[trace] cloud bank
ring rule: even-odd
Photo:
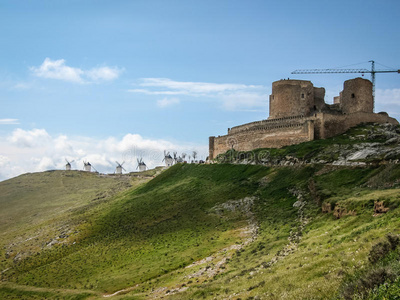
[[[94,68],[87,70],[83,70],[79,68],[67,66],[65,59],[53,60],[49,59],[51,58],[46,58],[42,64],[38,67],[31,67],[30,70],[35,76],[43,78],[60,80],[70,82],[84,84],[92,81],[96,82],[101,81],[109,81],[117,79],[122,72],[122,70],[116,67],[104,67]]]
[[[207,145],[188,144],[158,139],[147,139],[138,134],[128,134],[120,139],[113,137],[102,139],[96,139],[79,136],[70,137],[65,135],[52,136],[44,129],[25,130],[17,128],[8,136],[0,137],[0,181],[25,173],[57,169],[65,169],[65,159],[70,161],[75,160],[72,164],[72,169],[83,170],[83,160],[90,162],[100,173],[114,173],[116,165],[114,161],[125,161],[124,168],[129,172],[137,171],[137,159],[142,157],[148,168],[152,168],[163,165],[163,151],[178,152],[178,155],[184,152],[189,154],[193,151],[197,151],[202,160],[206,158],[208,149]]]

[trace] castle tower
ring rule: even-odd
[[[295,80],[286,80],[281,80],[272,83],[272,93],[270,96],[269,119],[273,119],[280,118],[303,115],[306,116],[310,115],[313,111],[317,109],[315,105],[314,92],[315,90],[311,81]],[[319,99],[322,95],[322,90],[318,91]]]
[[[372,93],[372,85],[371,81],[358,77],[360,78],[351,79],[344,82],[344,87],[340,97],[340,105],[342,110],[344,114],[349,114],[357,112],[362,112],[373,113],[374,103]]]

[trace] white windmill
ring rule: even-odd
[[[164,150],[164,159],[161,161],[164,161],[167,168],[168,167],[173,165],[173,159],[170,154],[170,153]]]
[[[139,161],[139,159],[137,159],[138,164],[137,169],[139,169],[139,172],[146,171],[147,167],[145,163],[143,161],[141,157]]]
[[[127,171],[121,166],[125,163],[124,161],[121,165],[118,161],[116,161],[117,165],[115,173],[118,174],[122,174],[122,170],[123,170]]]
[[[75,162],[74,161],[73,159],[70,163],[67,159],[64,160],[67,162],[65,166],[66,170],[69,171],[71,170],[71,163]]]
[[[83,171],[91,172],[91,168],[93,168],[96,173],[98,171],[89,163],[91,162],[87,162],[83,161],[84,165],[83,169],[85,170]]]

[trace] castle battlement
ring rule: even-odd
[[[275,119],[269,119],[258,121],[253,122],[233,127],[229,129],[228,130],[228,134],[231,134],[246,130],[248,130],[255,126],[258,127],[276,127],[279,123],[278,127],[284,124],[294,124],[294,122],[299,122],[303,121],[304,117],[303,115],[299,115],[297,116],[284,117]]]
[[[322,139],[338,135],[359,124],[369,122],[398,124],[397,120],[390,117],[384,112],[377,114],[373,112],[374,104],[372,93],[372,83],[368,80],[361,78],[355,78],[344,82],[343,90],[331,105],[325,103],[325,89],[313,86],[312,81],[296,80],[281,80],[272,83],[272,93],[269,98],[269,119],[248,123],[230,128],[227,135],[209,138],[209,159],[213,159],[219,154],[223,153],[232,148],[238,151],[248,151],[258,148],[279,148],[285,146],[318,139]]]

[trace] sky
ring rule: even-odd
[[[71,168],[82,170],[83,160],[88,161],[101,173],[115,172],[116,162],[125,161],[124,167],[128,171],[135,171],[140,156],[150,168],[163,164],[163,150],[190,154],[196,150],[200,159],[205,159],[208,151],[208,137],[227,134],[227,128],[245,123],[268,118],[268,102],[272,82],[285,78],[310,80],[317,86],[326,88],[325,101],[330,104],[343,88],[343,81],[360,76],[360,74],[294,75],[290,73],[296,69],[329,68],[371,68],[370,60],[376,60],[376,69],[400,69],[400,0],[294,1],[178,0],[114,0],[56,1],[0,0],[0,181],[25,173],[65,168],[65,160],[74,161]],[[400,119],[400,75],[396,73],[376,74],[376,95],[375,112],[386,111],[393,117]]]

